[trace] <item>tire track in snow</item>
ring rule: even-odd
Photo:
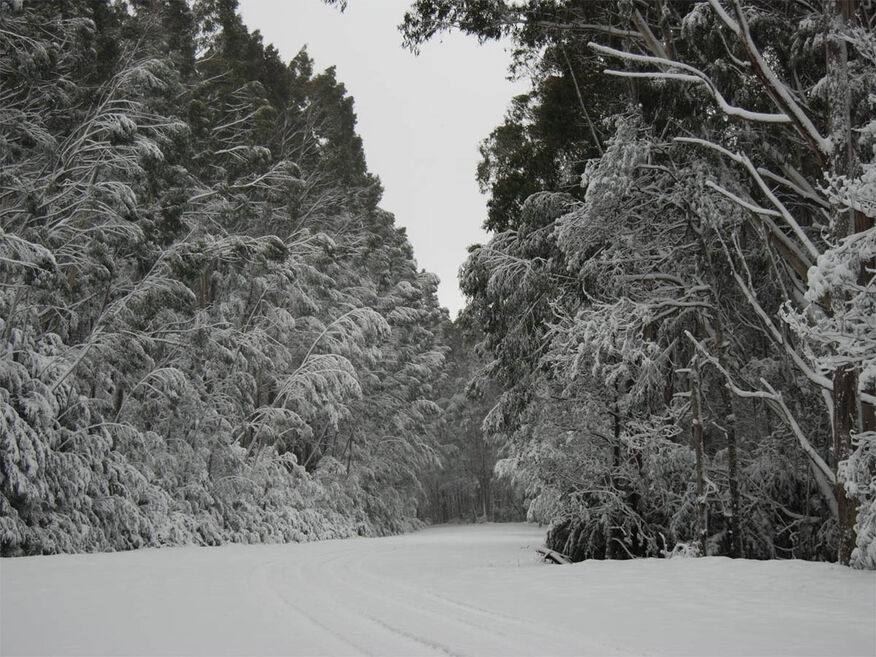
[[[589,652],[602,655],[625,654],[609,646],[577,637],[563,637],[563,629],[545,626],[449,600],[400,583],[395,579],[372,575],[365,570],[365,563],[371,559],[384,557],[395,550],[393,548],[348,554],[346,559],[333,559],[324,572],[349,591],[355,591],[371,607],[375,607],[377,600],[393,616],[397,615],[409,624],[419,625],[416,634],[420,639],[440,646],[449,652],[467,652],[469,648],[476,654],[526,655],[543,654],[546,646],[551,646],[552,654],[580,655]],[[449,647],[432,638],[436,633],[441,636],[451,637],[466,648]],[[353,582],[372,581],[372,586],[355,586]],[[389,588],[404,594],[392,596],[385,593]],[[349,566],[346,571],[338,573],[338,566]],[[423,621],[427,617],[433,621],[424,625]],[[417,610],[412,619],[410,610]],[[521,626],[526,626],[527,630],[521,633]],[[460,616],[459,611],[465,612],[468,616]]]
[[[512,616],[467,603],[433,592],[405,584],[395,579],[393,583],[396,588],[404,590],[412,594],[421,596],[445,605],[451,606],[462,611],[487,616],[502,622],[508,623],[516,627],[522,624],[537,629],[543,629],[543,626],[524,618]],[[357,574],[368,579],[377,580],[376,576],[362,569],[360,564]]]
[[[256,584],[259,591],[263,593],[278,606],[283,609],[290,610],[310,624],[327,633],[328,638],[337,642],[348,649],[353,648],[357,653],[371,656],[373,654],[343,637],[325,623],[320,621],[317,617],[290,601],[281,593],[271,585],[271,580],[268,576],[270,569],[277,565],[277,561],[261,564],[252,571],[251,581]],[[323,637],[318,637],[315,642],[319,644],[324,644]],[[336,654],[328,646],[326,653]],[[350,654],[345,650],[342,654]]]
[[[549,653],[558,655],[627,654],[607,644],[568,634],[567,630],[490,610],[404,583],[392,572],[381,572],[380,564],[392,561],[392,554],[400,549],[375,538],[331,544],[334,554],[315,554],[317,562],[299,558],[270,562],[260,567],[261,588],[269,593],[273,599],[324,632],[333,648],[326,645],[326,653],[378,655],[390,654],[409,655],[441,654],[457,657],[468,654],[532,655]],[[295,591],[298,603],[289,599],[288,591]],[[401,548],[400,557],[410,554],[407,549]]]
[[[330,588],[337,594],[331,597],[327,595],[325,576],[330,564],[346,559],[357,552],[354,546],[343,546],[349,548],[332,557],[320,559],[319,566],[315,568],[300,559],[288,564],[273,562],[269,565],[276,570],[281,569],[285,577],[271,577],[273,593],[286,601],[287,605],[313,621],[334,636],[364,655],[383,655],[387,654],[410,655],[442,654],[460,657],[444,645],[396,627],[375,616],[349,604],[349,583],[340,581],[340,586]],[[289,601],[276,587],[278,581],[300,590],[310,611],[303,611],[300,606]],[[359,548],[365,547],[366,541],[355,541]],[[320,621],[316,616],[331,620]]]
[[[370,608],[375,601],[382,601],[385,610],[387,606],[391,609],[389,616],[408,616],[408,622],[413,608],[418,618],[427,615],[438,621],[452,621],[466,626],[469,633],[478,633],[483,637],[482,628],[469,620],[425,610],[422,605],[412,605],[378,592],[378,588],[368,588],[351,584],[355,577],[342,577],[330,566],[323,572],[348,592],[353,591],[371,603]],[[449,655],[460,656],[465,653],[454,649],[439,640],[423,636],[434,632],[436,626],[421,627],[419,631],[408,631],[360,609],[356,611],[386,628],[403,636],[408,637]],[[495,654],[516,654],[512,643],[497,650]],[[371,552],[362,557],[355,553],[344,556],[358,558],[357,562],[375,554]],[[497,648],[496,635],[489,634],[491,649]],[[377,581],[377,586],[385,588],[389,581]],[[333,559],[328,563],[335,564],[342,559]],[[380,555],[389,550],[381,550]]]
[[[543,632],[543,626],[537,624],[524,618],[516,617],[490,610],[454,599],[443,595],[405,584],[398,580],[393,580],[393,586],[412,595],[427,599],[463,612],[485,616],[500,622],[516,627],[524,625]],[[358,562],[357,575],[378,582],[379,578],[367,572],[362,566],[367,557]]]
[[[490,651],[494,654],[543,654],[546,646],[551,646],[551,654],[579,655],[584,654],[613,655],[628,655],[629,653],[609,644],[587,638],[563,635],[568,631],[558,626],[537,623],[522,617],[509,615],[453,599],[430,591],[422,587],[415,587],[376,571],[376,574],[366,569],[365,564],[370,560],[386,556],[399,548],[387,548],[380,550],[354,554],[354,559],[348,561],[353,570],[352,576],[345,578],[332,571],[335,578],[341,581],[371,581],[374,586],[359,590],[398,604],[396,598],[372,592],[380,590],[385,591],[389,586],[416,600],[415,607],[420,611],[445,620],[451,618],[458,623],[474,628],[481,637],[490,637],[490,645],[503,648]],[[460,616],[458,612],[464,612],[468,616]],[[526,631],[520,632],[524,626]]]

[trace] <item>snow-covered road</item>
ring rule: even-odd
[[[679,654],[689,655],[876,655],[876,575],[830,565],[799,562],[758,562],[723,559],[588,562],[567,567],[541,564],[533,550],[542,542],[543,530],[525,524],[435,527],[407,536],[303,544],[175,548],[110,554],[5,559],[0,562],[0,654],[130,655],[173,654],[216,655],[347,655],[547,655]]]

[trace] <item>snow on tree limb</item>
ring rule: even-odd
[[[747,20],[745,19],[743,10],[738,0],[732,0],[737,20],[729,16],[718,0],[708,0],[709,4],[721,19],[741,41],[751,61],[775,103],[794,124],[801,133],[824,155],[830,154],[835,146],[830,138],[822,137],[806,113],[799,105],[786,85],[779,80],[775,73],[765,60],[751,37]]]
[[[677,80],[684,82],[697,82],[703,84],[725,114],[749,121],[760,123],[791,123],[792,119],[785,114],[778,114],[758,112],[731,105],[726,100],[708,76],[697,68],[677,61],[648,55],[638,55],[599,44],[591,41],[588,46],[599,53],[616,57],[637,63],[653,64],[669,70],[662,72],[648,72],[605,70],[606,74],[634,77]],[[676,73],[671,70],[676,69],[687,73]]]

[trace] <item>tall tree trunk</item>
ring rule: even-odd
[[[857,414],[856,393],[857,376],[852,368],[839,368],[834,372],[833,387],[834,413],[834,441],[833,448],[836,466],[849,457],[851,450],[851,435],[854,429]],[[838,561],[843,564],[848,564],[856,542],[855,528],[856,506],[853,499],[849,499],[846,493],[843,480],[839,477],[836,486],[836,493],[838,509]]]
[[[738,480],[738,466],[736,432],[736,418],[733,406],[733,398],[726,384],[721,386],[721,395],[724,412],[724,430],[727,443],[728,463],[728,481],[730,497],[729,539],[730,556],[736,558],[743,557],[742,538],[740,526],[740,504]],[[732,368],[726,352],[726,343],[724,337],[724,326],[721,316],[722,299],[720,293],[721,287],[716,274],[717,270],[704,237],[707,226],[702,221],[697,234],[701,252],[701,264],[710,279],[712,300],[716,310],[711,322],[715,336],[715,347],[719,365],[729,372]]]
[[[730,540],[730,556],[734,558],[740,558],[744,556],[742,544],[742,535],[740,525],[740,503],[738,479],[738,468],[737,447],[735,427],[736,423],[732,399],[727,388],[722,386],[722,398],[725,414],[725,426],[728,454],[728,479],[730,494],[730,520],[729,524]]]
[[[698,362],[694,356],[690,372],[690,394],[692,419],[691,430],[696,459],[696,481],[698,516],[699,532],[699,547],[701,555],[706,555],[707,525],[707,510],[706,506],[703,455],[703,436],[700,399],[700,386]]]
[[[724,409],[724,427],[728,452],[728,480],[730,495],[730,520],[729,524],[730,540],[730,556],[736,558],[743,557],[742,538],[740,526],[740,505],[738,479],[738,467],[736,433],[735,431],[736,421],[732,397],[726,385],[721,385],[721,392],[722,402]],[[729,371],[729,367],[723,335],[723,327],[719,317],[714,323],[716,339],[716,349],[720,365]]]
[[[492,475],[492,470],[490,466],[491,459],[489,458],[490,452],[489,448],[481,438],[482,455],[481,472],[481,482],[483,509],[484,518],[488,521],[492,520],[492,491],[491,487]]]
[[[830,163],[831,174],[851,176],[856,175],[857,163],[851,131],[851,97],[848,73],[848,54],[846,41],[838,36],[855,17],[855,0],[825,0],[826,17],[831,33],[826,42],[827,72],[829,101],[828,120],[830,134],[834,147]],[[832,399],[834,408],[833,427],[833,452],[835,469],[847,458],[852,450],[851,437],[854,432],[858,415],[857,374],[853,369],[842,366],[833,371]],[[835,489],[838,505],[838,558],[840,563],[848,564],[856,541],[855,528],[856,509],[854,500],[848,498],[842,478],[838,477]],[[832,212],[833,236],[836,242],[864,227],[854,211],[835,205]]]
[[[613,424],[614,442],[612,450],[613,460],[613,471],[620,467],[621,461],[620,439],[621,427],[619,404],[619,394],[615,399],[613,417]],[[619,543],[622,539],[613,521],[607,536],[606,554],[606,558],[614,559],[621,556],[618,547]],[[614,473],[612,473],[612,486],[616,488],[614,477]]]

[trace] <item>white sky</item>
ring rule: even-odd
[[[402,48],[398,26],[410,0],[349,0],[345,13],[318,0],[240,0],[240,12],[247,27],[260,30],[266,44],[272,43],[287,62],[306,44],[318,72],[335,64],[338,79],[355,99],[359,133],[363,140],[369,170],[379,176],[385,190],[381,206],[395,215],[397,225],[405,226],[419,266],[437,274],[441,280],[438,297],[454,318],[464,302],[457,281],[458,269],[467,257],[467,245],[485,241],[481,226],[486,216],[486,198],[479,193],[475,179],[479,144],[502,119],[512,97],[525,90],[524,84],[505,80],[510,57],[496,42],[480,46],[475,38],[449,33],[423,46],[419,57]]]

